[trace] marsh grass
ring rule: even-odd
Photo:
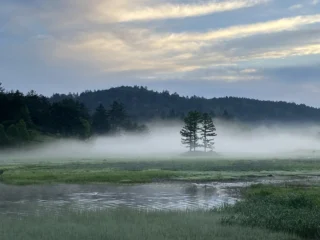
[[[254,228],[238,226],[224,226],[219,223],[220,215],[215,212],[194,211],[186,212],[150,212],[126,209],[122,209],[106,210],[94,212],[87,211],[83,212],[77,212],[66,209],[60,212],[43,211],[39,214],[35,214],[21,217],[15,216],[1,217],[0,222],[0,240],[67,240],[107,239],[118,240],[210,240],[263,240],[267,239],[272,240],[298,240],[299,238],[293,235],[284,233],[276,233],[266,230]]]
[[[179,176],[176,172],[168,171],[155,170],[133,171],[120,171],[107,169],[97,170],[85,170],[87,169],[79,170],[63,170],[65,169],[56,170],[48,168],[49,169],[25,169],[21,168],[23,169],[18,169],[7,171],[1,176],[0,180],[5,183],[11,184],[24,185],[31,184],[54,183],[103,183],[107,182],[112,183],[144,183],[162,180],[169,180],[175,177],[180,176],[184,174],[179,174]]]
[[[60,164],[51,164],[50,161],[37,166],[43,166],[50,165],[56,169],[62,168],[65,169],[107,169],[105,168],[132,171],[139,171],[152,169],[156,169],[172,171],[224,171],[228,172],[233,171],[239,172],[244,171],[251,171],[255,172],[264,171],[294,171],[298,170],[303,171],[311,171],[320,170],[320,159],[267,159],[245,160],[238,159],[238,160],[227,159],[203,158],[184,158],[162,159],[132,159],[129,158],[125,159],[106,159],[103,161],[88,160],[81,162],[79,158],[74,162],[67,162]]]
[[[124,159],[119,160],[115,159],[111,159],[100,162],[84,162],[62,163],[22,164],[0,166],[0,169],[6,170],[0,177],[0,181],[10,184],[30,184],[53,183],[102,183],[106,182],[117,183],[144,183],[148,182],[172,180],[191,181],[212,181],[235,180],[241,180],[251,178],[271,176],[302,177],[309,175],[318,175],[320,168],[320,160],[237,160],[201,159],[181,159],[152,160]]]
[[[320,189],[316,187],[296,186],[271,186],[257,185],[246,189],[242,192],[244,199],[233,206],[227,206],[219,211],[205,212],[201,211],[183,212],[148,212],[126,209],[76,212],[66,209],[57,212],[43,209],[36,209],[34,214],[23,216],[12,216],[4,215],[0,217],[0,240],[15,239],[19,240],[56,239],[62,240],[67,239],[117,239],[121,240],[132,239],[172,240],[223,239],[247,240],[254,239],[287,240],[301,239],[295,236],[314,239],[319,235],[320,217]],[[215,160],[203,159],[139,160],[119,160],[114,159],[98,162],[82,162],[2,165],[0,169],[5,170],[0,177],[1,182],[13,184],[71,183],[143,183],[157,181],[169,181],[173,180],[190,181],[235,180],[270,176],[301,177],[319,174],[320,166],[320,160]]]
[[[320,187],[288,186],[255,185],[245,190],[243,194],[244,200],[237,203],[233,206],[226,206],[222,211],[231,215],[222,218],[222,222],[227,225],[231,224],[239,224],[246,226],[261,227],[276,231],[282,231],[290,233],[294,233],[305,238],[316,239],[320,239]]]

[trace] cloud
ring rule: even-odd
[[[290,66],[282,67],[264,68],[266,69],[261,70],[265,75],[269,76],[269,77],[278,81],[294,83],[301,83],[304,85],[312,85],[312,86],[316,84],[319,85],[318,80],[319,80],[320,70],[320,62],[316,63],[312,63],[308,65],[301,65],[297,66],[295,65]]]
[[[296,10],[303,8],[303,5],[301,4],[295,4],[297,5],[293,5],[289,7],[289,10],[293,11]]]
[[[93,73],[104,79],[143,79],[147,81],[161,81],[171,79],[236,82],[257,81],[265,79],[268,74],[257,67],[257,63],[267,59],[275,67],[280,59],[288,59],[293,57],[310,56],[320,54],[320,33],[319,28],[320,14],[289,17],[273,19],[269,16],[259,14],[253,18],[240,16],[235,11],[232,16],[239,17],[238,25],[230,25],[233,21],[224,21],[223,25],[218,23],[214,25],[221,28],[209,29],[202,26],[193,27],[192,31],[184,25],[183,32],[179,25],[185,20],[173,21],[158,21],[150,22],[150,20],[173,19],[200,16],[221,12],[215,16],[208,17],[208,19],[232,14],[223,12],[252,7],[269,2],[269,0],[194,1],[166,0],[120,0],[116,1],[106,0],[93,0],[89,2],[84,0],[78,0],[76,5],[74,0],[38,1],[32,0],[33,5],[17,8],[15,16],[12,15],[12,22],[20,26],[16,32],[23,36],[25,52],[31,56],[37,54],[48,65],[61,66],[80,73],[87,72]],[[12,49],[17,49],[20,55],[23,51],[12,44]],[[22,28],[27,30],[29,34],[21,34]],[[198,19],[192,19],[197,26]],[[15,9],[11,7],[7,11]],[[275,0],[272,5],[276,4]]]
[[[229,11],[235,10],[243,8],[247,8],[270,2],[270,0],[231,0],[229,1],[220,1],[222,2],[212,1],[186,4],[182,3],[178,4],[166,3],[151,5],[152,1],[143,1],[143,6],[135,3],[132,7],[127,1],[126,4],[114,5],[107,2],[102,2],[96,9],[91,17],[91,19],[102,22],[111,21],[119,22],[142,21],[165,19],[170,19],[190,17],[209,15],[213,13]]]
[[[199,78],[205,80],[216,81],[220,80],[228,82],[248,81],[255,80],[261,80],[265,77],[261,76],[253,76],[247,75],[243,76],[239,75],[214,75],[212,76],[207,77]]]
[[[255,69],[244,69],[239,72],[243,73],[255,73],[258,71]]]
[[[6,14],[7,30],[16,32],[27,31],[34,32],[40,24],[51,30],[56,31],[66,29],[73,31],[76,29],[81,30],[88,30],[93,27],[97,28],[103,24],[110,25],[120,23],[143,22],[154,20],[179,19],[180,18],[195,17],[253,7],[270,2],[271,0],[230,0],[226,1],[216,0],[207,0],[188,3],[181,2],[179,3],[173,3],[167,0],[119,0],[115,1],[111,0],[93,0],[89,1],[83,0],[65,0],[45,1],[30,0],[30,3],[24,4],[18,1],[14,1],[4,0],[0,10],[0,16]]]
[[[309,83],[305,83],[307,84],[303,84],[302,87],[304,89],[312,93],[314,93],[319,94],[320,92],[320,86],[319,84]]]
[[[320,44],[310,44],[312,45],[308,45],[293,47],[289,47],[286,49],[280,49],[272,51],[269,51],[252,55],[251,58],[256,59],[270,59],[285,58],[294,56],[298,56],[313,55],[320,54]]]
[[[313,5],[317,5],[320,1],[318,0],[312,0],[311,3]]]
[[[246,37],[259,34],[265,34],[286,31],[291,31],[295,30],[300,27],[311,24],[320,23],[320,14],[316,15],[312,15],[300,16],[289,18],[285,18],[277,20],[251,24],[234,26],[219,30],[202,33],[193,33],[171,34],[167,34],[166,38],[162,38],[162,42],[166,44],[166,41],[175,41],[179,42],[188,41],[208,41],[228,39],[239,38]]]
[[[161,33],[149,29],[125,27],[117,28],[110,28],[108,32],[83,33],[66,40],[61,40],[54,50],[54,55],[60,58],[90,63],[96,66],[101,72],[117,72],[130,71],[143,77],[160,74],[174,76],[178,73],[188,73],[200,69],[204,69],[223,64],[236,64],[257,59],[272,59],[319,54],[319,42],[308,36],[309,32],[301,28],[320,22],[320,15],[301,16],[245,25],[233,26],[218,30],[199,33],[195,32],[173,33]],[[245,43],[257,35],[271,36],[268,41],[257,45]],[[277,43],[281,41],[282,33],[292,32],[289,42],[283,45]],[[218,74],[228,80],[232,80],[228,74]],[[295,42],[294,36],[300,36],[304,40]],[[238,45],[232,42],[242,40]]]

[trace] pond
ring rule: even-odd
[[[26,214],[33,209],[48,209],[53,210],[65,207],[76,209],[90,209],[94,210],[107,208],[126,207],[150,210],[181,210],[210,209],[222,206],[224,204],[233,204],[240,199],[239,193],[239,189],[254,183],[272,183],[283,182],[283,180],[262,180],[252,181],[228,182],[223,183],[219,182],[213,182],[202,184],[178,182],[125,185],[99,184],[89,184],[84,185],[68,184],[44,185],[20,186],[16,186],[0,184],[0,214]],[[302,181],[300,179],[289,181]]]

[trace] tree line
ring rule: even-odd
[[[119,134],[122,132],[143,132],[147,131],[147,127],[134,121],[128,114],[123,104],[117,101],[113,101],[109,107],[105,108],[103,104],[99,104],[94,111],[89,111],[87,107],[82,103],[73,98],[65,98],[55,102],[50,101],[47,97],[38,94],[34,91],[24,94],[18,91],[5,91],[0,82],[0,106],[2,114],[0,116],[0,147],[21,146],[36,141],[42,141],[46,137],[69,137],[82,139],[86,139],[94,135],[109,134]]]
[[[264,101],[252,99],[235,97],[207,98],[196,96],[182,96],[176,93],[170,93],[166,91],[159,92],[153,91],[145,87],[135,86],[133,87],[123,86],[105,90],[87,91],[81,93],[59,94],[55,94],[49,99],[52,101],[59,101],[65,98],[73,98],[80,102],[84,103],[89,110],[93,111],[100,102],[106,106],[111,104],[114,99],[117,99],[127,107],[128,113],[132,118],[139,120],[148,121],[154,119],[175,120],[180,119],[184,119],[187,115],[189,111],[196,111],[205,112],[214,118],[219,118],[223,120],[236,120],[253,123],[286,122],[320,122],[320,109],[307,106],[303,104],[298,104],[281,101]]]
[[[184,119],[185,124],[183,128],[180,132],[182,139],[182,143],[188,148],[190,152],[195,151],[199,147],[203,147],[205,152],[209,151],[213,151],[214,147],[214,139],[217,135],[216,133],[216,129],[211,116],[207,113],[201,113],[197,111],[190,111]]]

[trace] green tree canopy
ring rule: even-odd
[[[182,144],[186,145],[190,152],[191,150],[196,151],[196,149],[199,145],[199,137],[197,133],[199,129],[199,124],[201,123],[201,119],[202,115],[197,111],[192,111],[188,113],[187,117],[185,117],[184,121],[185,125],[181,131],[180,132],[180,133],[182,137]]]
[[[79,132],[80,134],[80,138],[85,139],[89,138],[91,134],[91,126],[87,119],[80,118],[81,125],[80,126]]]
[[[90,118],[89,114],[84,105],[72,99],[65,99],[60,102],[54,103],[51,107],[51,113],[50,111],[52,128],[58,133],[66,137],[77,136],[79,132],[83,130],[83,123],[82,119],[85,120],[89,120]]]
[[[209,149],[212,151],[214,147],[214,137],[218,135],[214,132],[216,132],[216,129],[211,116],[207,113],[204,113],[202,116],[201,123],[200,132],[203,143],[204,150],[206,153],[208,148]]]
[[[128,117],[123,104],[116,101],[114,101],[111,106],[111,108],[108,112],[109,119],[112,133],[113,132],[117,132],[121,130],[120,129],[124,127],[127,117]]]
[[[7,130],[7,134],[10,141],[10,143],[14,144],[18,142],[19,142],[20,138],[19,130],[18,129],[15,124],[11,124],[8,128]]]
[[[28,131],[27,126],[24,120],[22,119],[16,124],[16,128],[18,132],[19,137],[19,141],[20,140],[24,142],[26,142],[30,140],[30,136]]]
[[[3,146],[7,146],[10,142],[4,127],[1,123],[0,126],[0,147]]]
[[[96,109],[92,117],[92,129],[95,134],[105,134],[109,132],[110,130],[110,126],[107,111],[102,104],[99,104],[99,105]]]

